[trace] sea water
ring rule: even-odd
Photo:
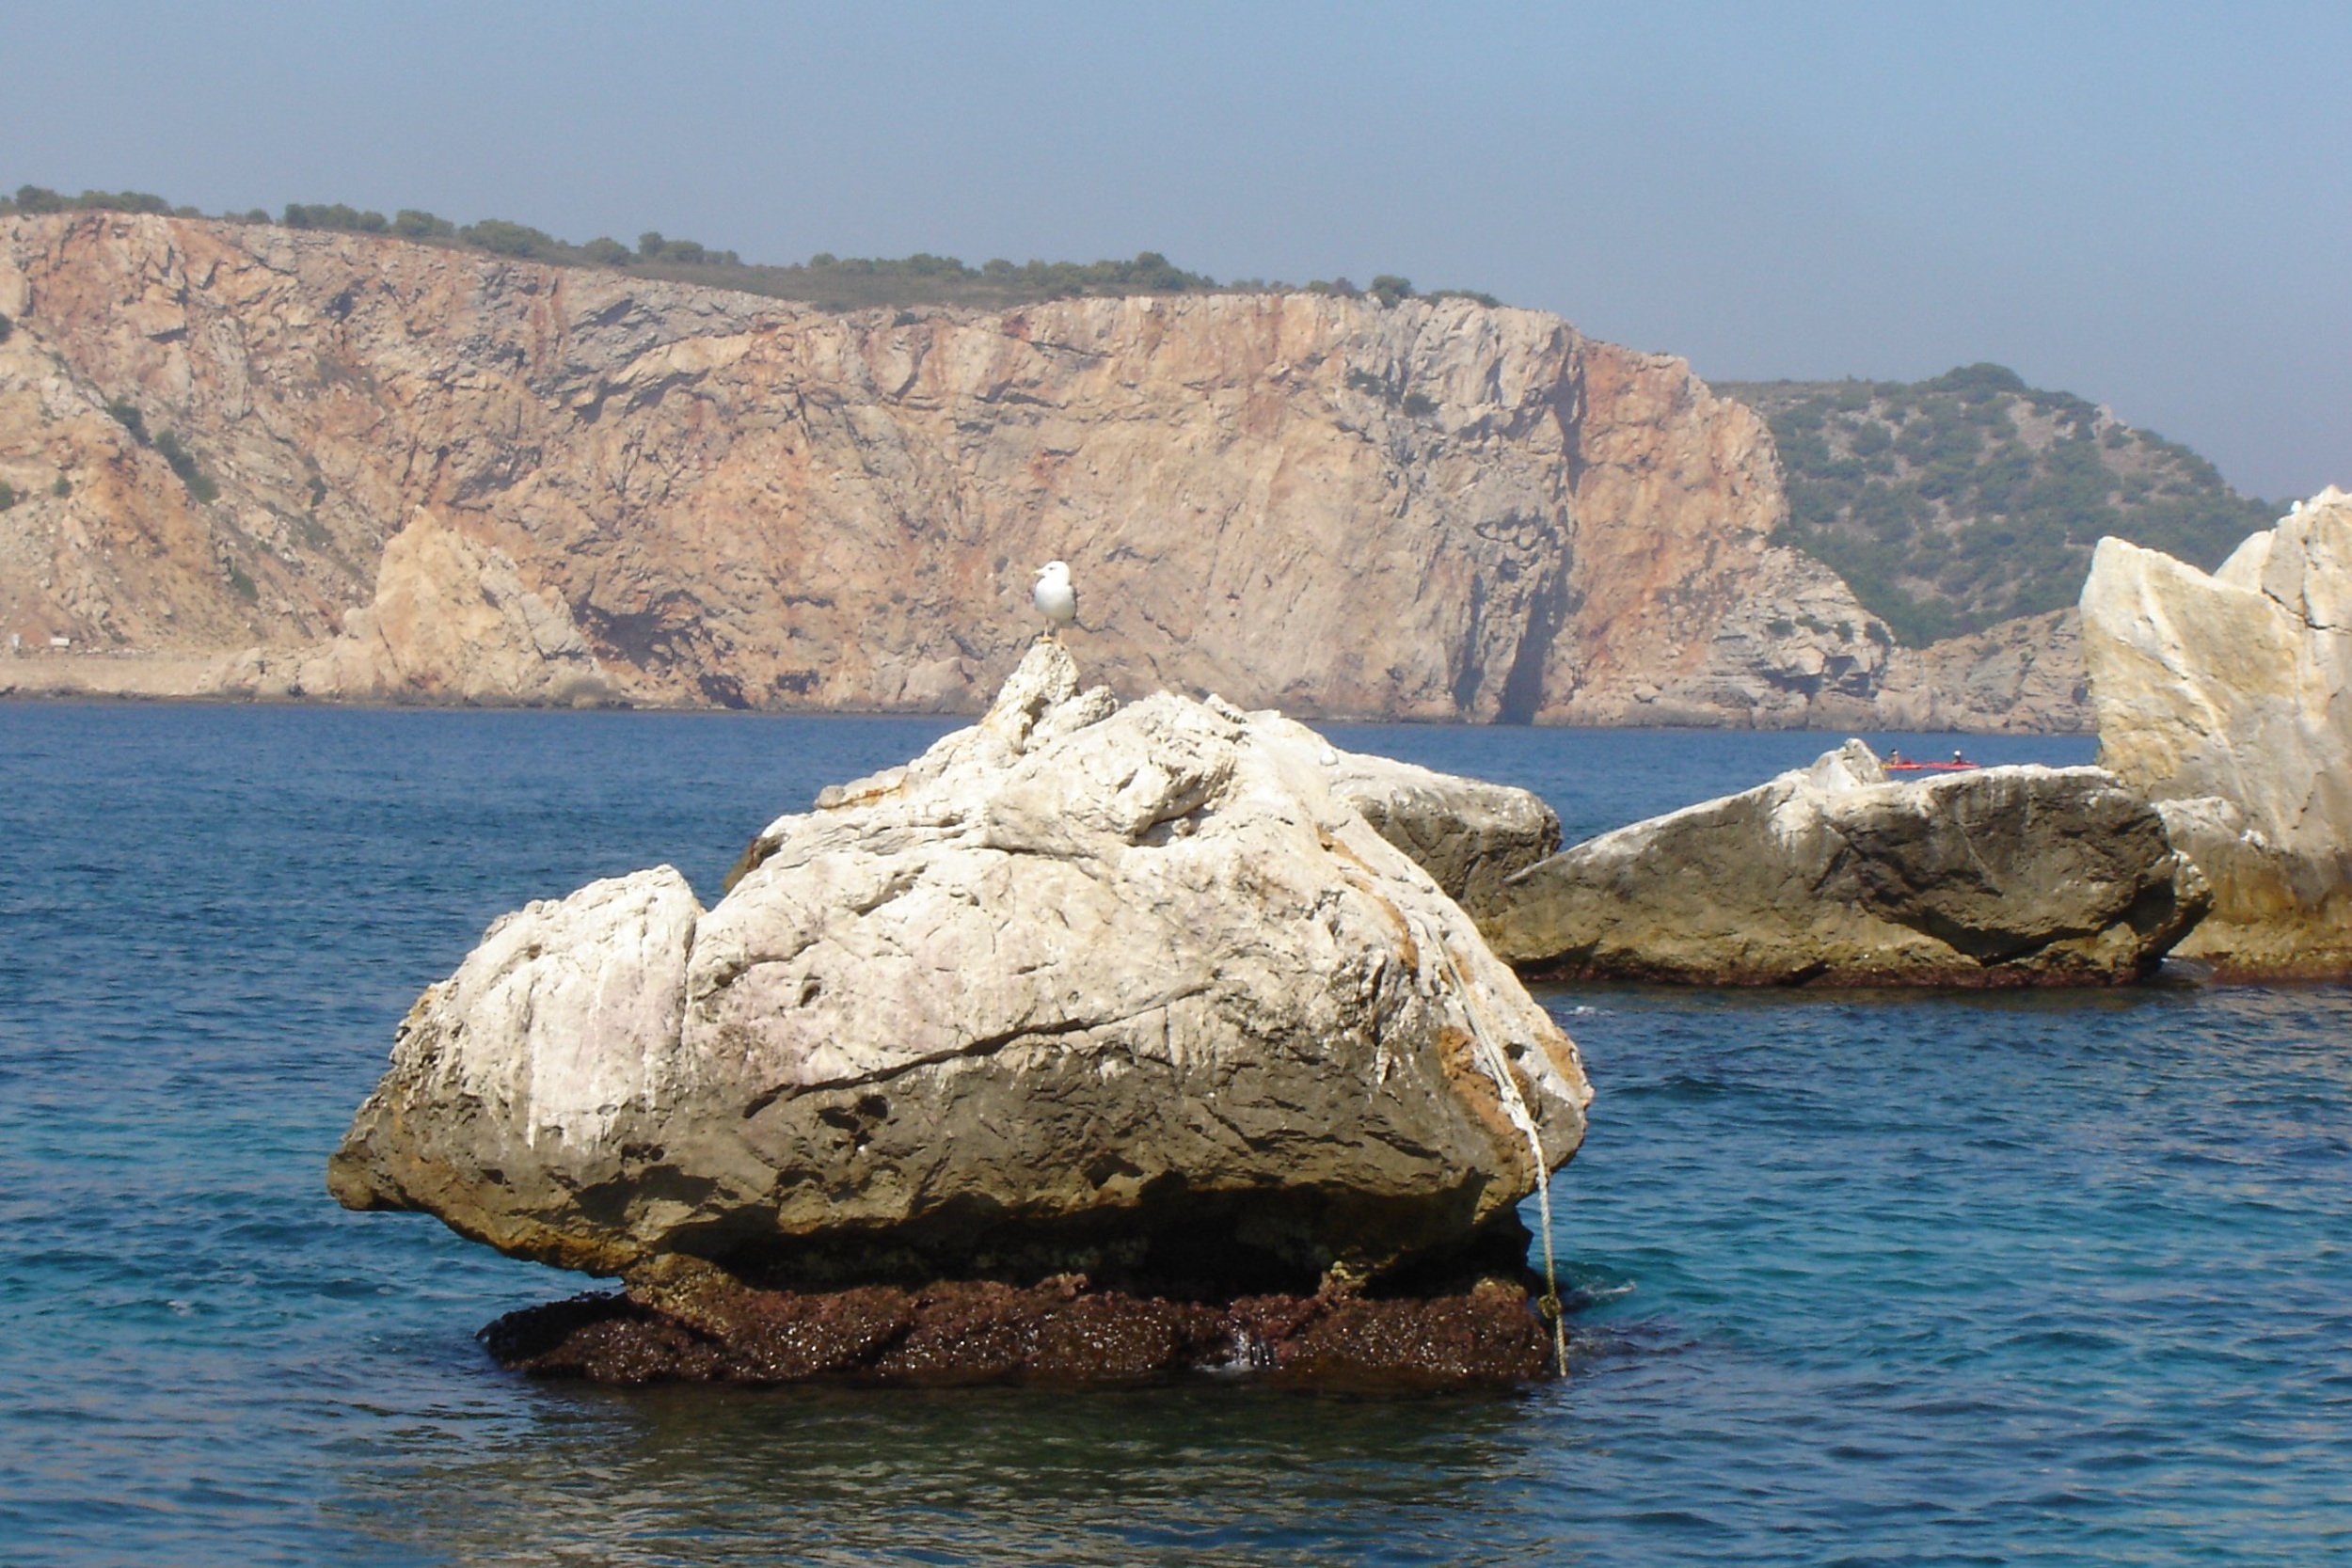
[[[1232,1380],[1101,1392],[611,1389],[535,1384],[501,1371],[471,1337],[489,1318],[585,1283],[490,1254],[421,1217],[346,1214],[324,1195],[323,1163],[382,1068],[394,1022],[505,909],[667,860],[709,897],[745,839],[819,787],[912,754],[944,727],[916,721],[14,705],[0,722],[0,1564],[246,1564],[2324,1562],[2352,1549],[2352,991],[2245,989],[2026,996],[1766,994],[1583,988],[1544,996],[1582,1047],[1597,1093],[1587,1147],[1554,1184],[1557,1241],[1573,1300],[1573,1379],[1521,1394],[1377,1399],[1286,1392]],[[1344,728],[1342,743],[1536,787],[1578,835],[1758,781],[1835,741],[1820,735]],[[1968,739],[1978,760],[2087,761],[2087,741]],[[1919,755],[1949,751],[1950,737],[1872,736]]]

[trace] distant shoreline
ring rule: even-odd
[[[167,689],[134,681],[107,684],[18,680],[16,671],[26,666],[85,669],[93,664],[213,668],[219,661],[199,657],[97,654],[76,655],[26,655],[0,659],[0,705],[173,705],[374,711],[689,715],[796,719],[977,721],[985,709],[768,707],[609,702],[572,705],[549,703],[496,703],[421,697],[405,700],[323,698]],[[1880,723],[1790,726],[1683,723],[1615,724],[1532,722],[1523,724],[1284,709],[1287,716],[1305,723],[1378,725],[1434,730],[1644,731],[1704,734],[1932,735],[2084,738],[2093,732],[2072,730],[1916,729]]]

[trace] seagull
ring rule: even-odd
[[[1039,568],[1032,593],[1032,604],[1048,625],[1041,637],[1050,639],[1058,646],[1060,642],[1060,628],[1074,624],[1076,619],[1076,595],[1066,562],[1055,560]]]

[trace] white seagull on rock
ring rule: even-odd
[[[1032,593],[1032,604],[1048,624],[1044,635],[1059,645],[1061,628],[1076,622],[1076,596],[1067,562],[1055,559],[1039,569]]]

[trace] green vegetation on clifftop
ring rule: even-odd
[[[404,209],[389,215],[343,203],[288,203],[278,219],[262,208],[219,214],[226,221],[366,234],[569,266],[603,267],[641,276],[805,302],[832,311],[945,304],[995,309],[1059,298],[1185,293],[1305,292],[1374,298],[1386,307],[1410,297],[1466,297],[1491,307],[1501,302],[1472,291],[1442,290],[1421,296],[1406,278],[1383,273],[1362,288],[1343,277],[1296,285],[1251,278],[1226,283],[1177,267],[1157,252],[1089,262],[992,260],[974,267],[954,257],[919,252],[904,258],[844,258],[821,251],[802,264],[746,263],[735,251],[646,230],[633,246],[605,235],[576,245],[531,226],[496,217],[460,225],[426,211]],[[98,211],[201,217],[206,214],[149,193],[86,191],[75,197],[24,184],[12,197],[0,196],[0,214]]]
[[[1830,565],[1904,642],[1917,644],[2074,603],[2098,538],[2111,533],[2210,570],[2249,533],[2270,526],[2275,508],[2234,493],[2207,460],[2071,394],[2035,389],[2004,367],[1979,363],[1922,382],[1715,383],[1715,390],[1753,405],[1770,423],[1786,475],[1790,515],[1775,537]]]

